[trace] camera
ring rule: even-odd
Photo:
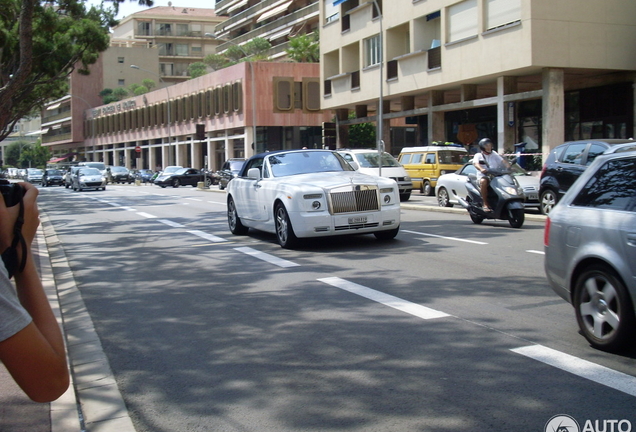
[[[24,191],[21,185],[15,183],[11,183],[5,179],[0,179],[0,190],[4,199],[6,207],[11,207],[19,203],[22,199]]]

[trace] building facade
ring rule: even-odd
[[[216,26],[215,35],[229,42],[219,45],[219,51],[223,51],[233,45],[241,45],[257,37],[264,38],[273,45],[268,54],[271,60],[283,60],[286,56],[290,38],[302,34],[311,33],[319,28],[319,0],[216,0],[215,10],[218,15],[228,17],[225,21]]]
[[[494,140],[501,151],[513,152],[515,143],[526,142],[526,151],[545,152],[566,140],[596,138],[626,138],[635,136],[634,84],[636,80],[636,21],[636,3],[619,0],[589,0],[583,8],[578,0],[394,0],[390,3],[379,0],[320,0],[322,107],[336,112],[340,145],[346,145],[348,125],[376,120],[379,113],[382,117],[382,137],[390,151],[396,155],[403,146],[423,145],[436,141],[450,141],[470,145],[486,135]],[[353,111],[355,119],[348,118]]]
[[[170,165],[176,165],[217,170],[226,159],[236,157],[248,157],[259,151],[308,147],[322,148],[322,123],[331,120],[331,114],[320,109],[319,64],[274,62],[244,62],[201,77],[117,102],[85,110],[83,128],[84,138],[73,148],[64,150],[74,155],[75,160],[103,161],[108,165],[121,165],[130,168],[160,168]]]

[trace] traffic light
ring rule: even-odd
[[[322,122],[322,140],[323,148],[336,149],[336,137],[337,139],[336,124],[333,122]]]

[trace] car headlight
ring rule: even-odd
[[[394,193],[394,189],[392,188],[381,188],[380,191],[381,196],[382,195],[381,200],[382,198],[383,205],[386,205],[391,204],[392,200],[392,196]]]
[[[510,195],[514,196],[515,195],[519,195],[517,188],[511,187],[512,186],[508,186],[504,188],[505,192],[509,194]]]
[[[411,180],[410,176],[405,176],[404,179],[406,181],[411,181]]]
[[[303,195],[303,197],[306,201],[304,202],[310,204],[310,209],[314,211],[318,211],[322,209],[323,205],[323,194],[319,193],[316,193],[312,194],[307,194]]]

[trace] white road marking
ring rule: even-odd
[[[223,202],[208,201],[208,203],[220,205],[225,206],[227,206],[227,203]]]
[[[262,260],[281,267],[286,268],[299,266],[299,264],[286,260],[282,259],[266,253],[258,251],[252,248],[248,247],[242,247],[238,248],[233,248],[238,251]]]
[[[545,255],[545,252],[544,251],[530,250],[526,250],[526,252],[535,254],[544,255]]]
[[[186,232],[211,241],[217,243],[222,242],[226,242],[227,240],[220,237],[215,236],[211,234],[206,233],[202,231],[196,230],[191,230]]]
[[[143,217],[148,218],[156,218],[156,216],[143,212],[137,212],[137,214]]]
[[[159,222],[168,225],[172,227],[179,228],[184,228],[185,226],[181,224],[165,219],[161,219],[157,221]]]
[[[186,198],[186,199],[194,201],[199,201],[199,202],[203,201],[201,199],[191,198]]]
[[[476,241],[465,239],[450,237],[443,236],[432,234],[406,230],[402,229],[401,232],[404,232],[419,235],[439,238],[449,240],[469,243],[474,244],[483,245],[487,245],[488,243],[477,241]]]
[[[636,378],[631,376],[608,368],[561,352],[539,345],[531,345],[510,350],[525,356],[573,374],[578,376],[628,394],[632,396],[636,396]]]
[[[446,317],[451,315],[426,307],[419,304],[413,303],[385,293],[371,289],[337,277],[330,277],[318,279],[319,281],[350,292],[377,302],[401,311],[423,319],[432,319]]]

